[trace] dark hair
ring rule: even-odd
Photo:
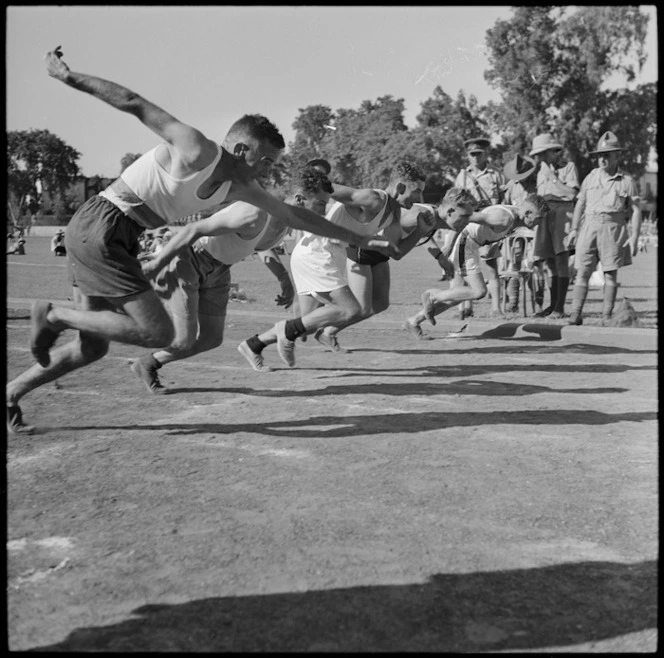
[[[390,183],[394,182],[398,180],[410,182],[413,182],[427,179],[422,169],[415,163],[408,161],[399,161],[392,169],[390,176]]]
[[[525,198],[524,203],[529,202],[533,204],[543,215],[549,213],[550,207],[546,200],[543,196],[535,194],[530,194]]]
[[[253,138],[262,142],[266,141],[275,148],[281,149],[285,149],[285,142],[282,135],[275,125],[264,116],[257,114],[246,114],[234,123],[233,123],[226,136],[244,135]]]
[[[333,190],[333,186],[326,174],[312,166],[306,166],[295,172],[292,178],[290,188],[292,193],[301,192],[315,194],[322,191],[332,194]]]
[[[448,203],[455,206],[464,205],[470,205],[474,210],[477,205],[477,201],[469,191],[465,188],[451,187],[445,194],[441,200],[441,203]]]

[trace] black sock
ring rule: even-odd
[[[266,347],[266,344],[260,341],[257,334],[253,336],[246,341],[249,348],[256,354],[261,354],[262,350]]]
[[[285,332],[286,338],[290,341],[294,341],[298,337],[308,333],[304,326],[300,317],[295,319],[286,321]]]

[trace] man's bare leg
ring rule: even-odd
[[[291,368],[294,364],[294,343],[296,336],[290,332],[293,327],[299,336],[316,332],[316,330],[331,324],[337,324],[345,321],[350,317],[358,313],[360,306],[347,285],[333,291],[317,293],[315,298],[310,295],[299,295],[299,302],[304,314],[294,320],[284,321],[277,323],[270,329],[243,342],[238,349],[250,363],[256,369],[243,347],[245,345],[252,353],[260,355],[266,346],[276,343],[281,357]]]
[[[138,294],[120,298],[105,298],[107,304],[95,309],[73,308],[55,306],[48,302],[37,302],[33,304],[31,346],[32,352],[42,366],[49,366],[49,351],[59,333],[68,328],[96,336],[100,339],[148,347],[163,347],[172,341],[174,333],[172,322],[161,301],[153,290],[148,290]],[[88,299],[103,299],[87,297],[76,288],[74,292]]]
[[[475,300],[483,298],[488,291],[481,272],[472,272],[464,278],[456,276],[452,285],[448,290],[432,289],[427,290],[422,294],[423,309],[405,320],[404,327],[412,336],[420,341],[423,337],[420,326],[427,318],[435,325],[434,318],[450,308],[458,305],[465,301]]]

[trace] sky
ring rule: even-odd
[[[159,138],[135,118],[47,76],[43,55],[60,44],[70,70],[93,75],[124,85],[220,143],[234,120],[247,113],[262,113],[275,123],[289,143],[295,137],[291,126],[301,108],[320,103],[333,109],[358,108],[362,102],[386,95],[404,99],[406,124],[413,127],[422,102],[429,98],[437,84],[454,99],[459,90],[475,95],[481,104],[500,97],[482,78],[487,65],[485,34],[499,20],[510,20],[513,11],[507,6],[209,6],[9,6],[6,11],[6,130],[48,129],[82,154],[78,162],[83,175],[117,176],[124,153],[143,153],[159,143]],[[658,80],[656,8],[648,4],[641,8],[651,16],[647,41],[648,61],[637,83]]]

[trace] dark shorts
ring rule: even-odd
[[[359,264],[373,266],[388,261],[389,257],[377,251],[362,249],[358,247],[348,247],[346,251],[348,259]]]
[[[156,276],[153,287],[171,315],[177,318],[187,318],[203,315],[222,318],[226,316],[231,284],[231,265],[221,263],[215,259],[204,249],[196,244],[178,253]]]
[[[99,196],[94,196],[85,202],[75,213],[67,227],[65,235],[65,244],[67,251],[69,278],[72,285],[78,287],[82,293],[88,296],[111,298],[120,298],[144,292],[153,288],[143,272],[137,257],[139,250],[138,238],[144,229],[127,216],[108,200]]]

